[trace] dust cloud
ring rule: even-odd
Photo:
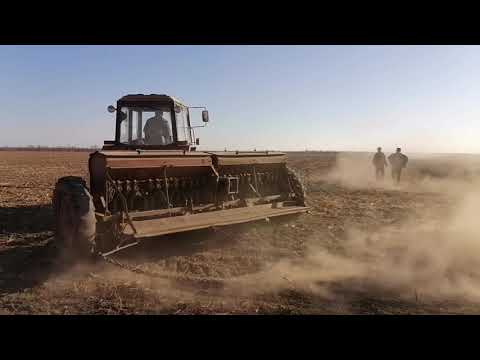
[[[394,184],[391,175],[391,166],[386,166],[385,171],[385,178],[381,181],[376,181],[372,161],[373,154],[365,153],[340,153],[337,157],[336,166],[325,175],[310,175],[309,181],[316,182],[321,181],[325,182],[336,183],[349,188],[364,189],[402,190],[420,192],[432,192],[461,194],[465,192],[465,187],[471,187],[479,182],[480,176],[480,162],[451,156],[426,157],[425,155],[409,155],[409,161],[407,166],[402,172],[401,184]]]
[[[345,157],[339,159],[337,167],[324,177],[314,178],[313,182],[318,181],[337,182],[343,185],[358,188],[377,188],[442,193],[455,199],[454,204],[447,214],[431,214],[421,221],[413,216],[401,224],[383,227],[371,232],[352,227],[348,228],[345,238],[341,240],[341,250],[333,252],[324,247],[322,236],[314,234],[309,240],[305,258],[297,260],[287,259],[270,264],[270,268],[262,273],[243,278],[234,288],[244,293],[248,287],[252,291],[277,291],[288,288],[311,292],[330,299],[335,297],[331,290],[332,285],[346,283],[350,289],[391,291],[400,296],[420,296],[424,299],[448,299],[476,301],[480,300],[480,230],[477,215],[480,211],[480,182],[478,178],[456,176],[436,177],[423,173],[421,164],[411,160],[403,185],[394,186],[387,176],[382,184],[374,181],[373,170],[364,164],[371,159],[367,156]]]

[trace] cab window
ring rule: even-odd
[[[171,128],[171,116],[169,108],[161,108],[155,109],[151,108],[131,107],[122,107],[120,110],[120,142],[124,144],[149,145],[167,145],[173,143],[173,138]]]

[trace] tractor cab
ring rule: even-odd
[[[208,111],[203,107],[189,107],[173,97],[165,95],[148,95],[138,94],[136,95],[127,95],[118,100],[116,107],[109,105],[108,111],[116,114],[116,122],[115,141],[104,141],[104,150],[136,150],[140,149],[163,150],[195,150],[195,145],[199,145],[199,139],[195,138],[194,128],[204,126],[191,126],[190,109],[202,109],[202,119],[205,125],[208,121]]]

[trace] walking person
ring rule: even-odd
[[[405,155],[401,153],[401,148],[397,148],[395,153],[391,154],[388,158],[389,161],[392,168],[392,178],[396,184],[400,184],[401,173],[403,168],[405,168],[408,162],[408,157]]]
[[[374,165],[375,169],[375,174],[377,181],[379,180],[383,180],[384,176],[384,170],[386,166],[388,166],[385,155],[382,151],[382,147],[378,147],[372,161]]]

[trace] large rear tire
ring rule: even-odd
[[[66,256],[70,259],[76,259],[88,257],[94,253],[95,246],[96,223],[94,206],[92,197],[87,188],[85,182],[82,178],[69,176],[61,178],[57,181],[54,192],[53,199],[53,204],[56,220],[56,239],[57,243]]]
[[[306,194],[305,187],[298,174],[292,169],[288,167],[287,166],[287,171],[289,183],[295,195],[295,198],[299,206],[305,206],[306,204]]]

